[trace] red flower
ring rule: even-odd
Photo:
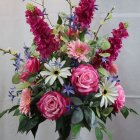
[[[95,5],[95,0],[81,0],[78,7],[75,8],[76,20],[77,24],[81,24],[79,25],[83,28],[89,28],[90,26],[90,24],[92,20],[94,13],[94,8],[95,10],[94,3]]]
[[[50,29],[48,24],[44,21],[44,17],[42,12],[41,11],[41,10],[36,7],[35,6],[33,11],[29,10],[26,11],[26,17],[27,23],[30,25],[31,29],[32,34],[33,32],[34,37],[34,41],[37,46],[37,49],[35,49],[41,53],[39,54],[43,57],[41,58],[48,58],[53,52],[57,51],[59,44],[59,43],[60,42],[56,41],[55,36],[53,33],[52,29]]]

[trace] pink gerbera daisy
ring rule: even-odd
[[[32,94],[31,90],[26,88],[26,89],[23,90],[21,95],[20,98],[20,104],[19,109],[22,114],[28,115],[30,112],[30,108],[31,98],[31,94]]]
[[[84,43],[79,40],[75,41],[73,41],[68,44],[67,46],[68,52],[68,56],[71,58],[78,59],[78,63],[79,62],[83,61],[88,62],[87,54],[89,53],[90,49],[86,43]]]

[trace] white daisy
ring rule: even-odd
[[[99,85],[99,89],[100,93],[96,94],[95,97],[101,97],[102,95],[101,104],[100,102],[100,107],[103,107],[105,104],[105,109],[109,104],[110,103],[114,103],[118,95],[117,90],[116,86],[115,88],[116,81],[113,81],[113,83],[111,79],[107,79],[107,78],[100,84]]]
[[[41,76],[46,77],[45,82],[45,84],[50,83],[48,84],[53,85],[57,78],[61,84],[62,86],[64,83],[63,78],[68,78],[66,77],[71,76],[70,69],[69,67],[63,68],[62,68],[64,65],[66,61],[63,61],[61,62],[59,57],[57,60],[55,58],[51,58],[53,59],[48,62],[50,63],[45,63],[44,65],[46,69],[46,71],[44,71],[40,72]]]

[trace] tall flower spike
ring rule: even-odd
[[[78,6],[75,8],[76,20],[77,23],[80,24],[80,25],[82,28],[83,29],[89,28],[90,26],[90,24],[92,20],[94,14],[95,6],[95,0],[81,0]]]
[[[41,10],[36,7],[32,5],[28,5],[27,7],[26,16],[26,20],[28,24],[29,24],[31,28],[31,32],[33,33],[34,37],[34,43],[36,44],[37,48],[36,50],[39,51],[40,54],[43,59],[45,59],[49,57],[53,52],[57,51],[58,47],[59,47],[59,43],[56,39],[52,29],[50,29],[49,25],[44,21],[44,17],[42,12],[41,11]]]

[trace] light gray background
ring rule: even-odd
[[[111,32],[112,28],[117,27],[120,21],[128,21],[130,25],[129,30],[130,36],[128,40],[124,41],[124,50],[123,48],[118,60],[119,74],[122,84],[124,87],[127,96],[130,96],[127,100],[127,105],[130,107],[134,107],[140,113],[140,98],[138,98],[140,95],[139,90],[140,92],[140,6],[140,0],[96,0],[99,5],[99,10],[96,14],[95,19],[92,25],[93,28],[96,29],[100,18],[104,16],[107,11],[111,9],[111,7],[115,5],[116,7],[113,20],[109,22],[102,29],[101,34],[107,34]],[[29,30],[29,26],[26,24],[24,15],[25,7],[24,3],[20,0],[0,0],[0,48],[6,48],[10,47],[14,50],[22,51],[24,41],[28,46],[31,42],[32,36]],[[140,118],[130,115],[126,121],[120,113],[117,118],[113,118],[113,122],[108,121],[107,127],[112,131],[114,138],[113,140],[140,140]],[[11,58],[10,55],[0,56],[0,111],[10,106],[11,103],[8,97],[8,90],[12,85],[10,80],[12,75],[14,71],[12,64],[9,60]],[[8,115],[0,120],[0,140],[33,140],[32,134],[25,135],[17,134],[18,118],[14,118]],[[58,134],[54,133],[55,127],[54,123],[46,121],[46,122],[40,125],[39,130],[37,134],[36,140],[56,140]],[[58,11],[68,11],[68,6],[64,0],[46,0],[47,6],[47,11],[50,15],[51,20],[55,23]],[[95,140],[94,129],[90,134],[87,130],[83,129],[81,133],[83,140]],[[71,0],[76,4],[79,0]],[[107,140],[106,136],[104,139]],[[137,97],[137,99],[134,98]]]

